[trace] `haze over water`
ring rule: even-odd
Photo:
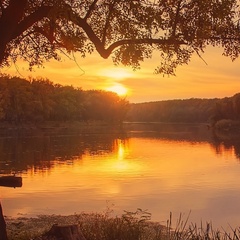
[[[152,215],[152,220],[165,224],[171,211],[173,215],[173,221],[176,221],[180,213],[186,218],[190,211],[190,222],[196,223],[212,221],[214,227],[235,227],[239,225],[240,205],[240,185],[239,181],[240,171],[240,141],[224,140],[211,133],[205,125],[183,125],[159,124],[125,124],[122,129],[113,128],[108,130],[85,133],[66,133],[59,135],[48,135],[36,137],[0,138],[0,164],[5,173],[15,171],[23,177],[23,187],[17,189],[0,187],[0,195],[5,216],[35,216],[41,214],[71,214],[85,212],[103,212],[109,207],[118,215],[122,214],[124,210],[134,211],[138,208],[149,211]]]

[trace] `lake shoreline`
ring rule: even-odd
[[[30,123],[14,124],[6,122],[0,122],[0,137],[4,138],[15,137],[29,137],[46,136],[69,135],[96,134],[104,132],[114,133],[118,134],[130,129],[135,125],[142,125],[148,127],[158,125],[163,126],[179,126],[179,128],[186,126],[202,126],[203,129],[209,129],[209,136],[213,135],[215,137],[221,140],[225,140],[238,139],[240,131],[240,121],[225,120],[221,120],[212,125],[208,123],[198,123],[158,122],[124,122],[116,124],[112,123],[108,123],[100,121],[92,121],[88,122],[70,121],[63,122],[55,121],[51,121],[39,123]]]
[[[146,239],[150,240],[161,239],[169,240],[173,239],[177,240],[188,239],[196,239],[203,240],[207,239],[218,240],[231,240],[240,237],[239,229],[234,229],[230,227],[229,231],[223,229],[219,230],[212,227],[212,223],[201,224],[201,227],[189,222],[188,216],[186,219],[182,219],[181,214],[175,224],[170,213],[170,218],[166,221],[166,225],[160,224],[160,222],[155,222],[150,219],[151,214],[140,209],[135,212],[125,212],[122,216],[111,217],[109,212],[97,213],[83,213],[64,216],[60,215],[43,215],[33,218],[28,218],[24,217],[14,218],[6,217],[7,231],[9,240],[22,239],[26,240],[30,239],[39,240],[44,240],[49,239],[47,236],[53,226],[76,226],[81,234],[87,239],[96,240],[102,239],[111,240],[116,236],[120,237],[119,239],[131,240],[134,239]]]
[[[113,130],[118,128],[122,125],[116,124],[108,124],[104,122],[100,122],[94,121],[90,122],[66,121],[68,122],[48,121],[50,122],[37,123],[35,124],[31,123],[13,124],[5,122],[0,124],[0,137],[8,137],[31,136],[52,135],[75,134],[79,134],[96,132],[101,131],[104,129],[111,129]]]

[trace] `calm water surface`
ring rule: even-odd
[[[233,228],[240,225],[240,139],[231,140],[217,137],[203,125],[136,124],[126,124],[120,129],[111,129],[81,134],[44,135],[40,137],[0,138],[0,165],[1,173],[5,174],[16,172],[23,177],[23,186],[19,188],[12,188],[0,187],[0,195],[5,216],[35,216],[41,214],[71,214],[83,212],[103,212],[109,207],[118,215],[122,214],[123,210],[134,211],[138,208],[145,209],[152,213],[152,219],[165,223],[169,217],[169,213],[173,212],[173,218],[176,222],[181,212],[185,217],[191,212],[189,221],[195,223],[211,221],[216,228],[222,226],[227,228],[229,223]]]

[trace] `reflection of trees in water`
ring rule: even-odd
[[[114,132],[108,131],[96,133],[86,133],[74,135],[56,135],[36,137],[0,138],[0,173],[23,172],[31,169],[31,171],[47,171],[54,167],[54,165],[59,163],[72,164],[75,159],[81,159],[85,154],[92,155],[97,155],[108,154],[114,152],[120,157],[123,152],[129,148],[126,133],[128,137],[138,137],[163,139],[167,139],[173,141],[182,141],[191,143],[209,143],[217,154],[222,154],[227,152],[234,153],[237,158],[240,159],[240,138],[221,137],[213,133],[207,129],[206,125],[162,124],[129,124],[124,126],[125,131],[120,130]]]
[[[32,168],[35,171],[44,171],[53,167],[56,162],[61,162],[69,164],[72,164],[72,160],[77,159],[81,159],[84,154],[94,155],[97,154],[104,154],[116,151],[117,146],[115,140],[118,136],[115,134],[93,134],[77,136],[48,136],[40,137],[18,138],[0,138],[0,165],[1,173],[22,172]]]
[[[130,133],[129,135],[132,136],[140,136],[154,138],[164,139],[168,139],[174,141],[199,142],[210,141],[210,137],[209,132],[206,126],[207,125],[201,124],[203,125],[197,124],[183,124],[161,123],[133,123],[127,125],[126,128]]]
[[[182,141],[192,143],[209,143],[216,153],[217,154],[222,154],[228,152],[235,153],[236,158],[240,159],[240,138],[239,133],[235,134],[231,133],[227,133],[212,131],[212,129],[209,129],[206,124],[185,124],[151,123],[133,123],[127,125],[126,128],[130,133],[129,136],[136,136],[153,138],[166,139],[173,141]]]
[[[237,157],[236,158],[240,159],[240,136],[227,133],[225,133],[213,132],[213,141],[212,145],[217,155],[218,154],[222,154],[226,152],[235,153],[233,154]]]

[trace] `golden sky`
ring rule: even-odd
[[[96,52],[83,59],[79,57],[77,53],[75,54],[76,62],[65,58],[60,62],[52,61],[44,64],[44,68],[36,68],[31,72],[28,71],[27,65],[20,62],[10,68],[4,69],[1,71],[8,74],[13,74],[27,78],[28,76],[48,78],[50,81],[64,85],[72,85],[75,87],[80,87],[84,90],[93,89],[99,89],[115,91],[125,96],[131,102],[143,102],[176,99],[199,98],[216,98],[229,97],[240,91],[240,60],[232,62],[230,58],[222,56],[222,49],[209,47],[206,51],[203,57],[207,64],[196,55],[191,60],[190,65],[181,66],[177,68],[176,76],[164,76],[154,74],[154,70],[158,63],[158,53],[155,53],[152,59],[147,60],[141,64],[141,70],[134,71],[130,68],[122,66],[115,67],[110,57],[109,59],[102,59]]]

